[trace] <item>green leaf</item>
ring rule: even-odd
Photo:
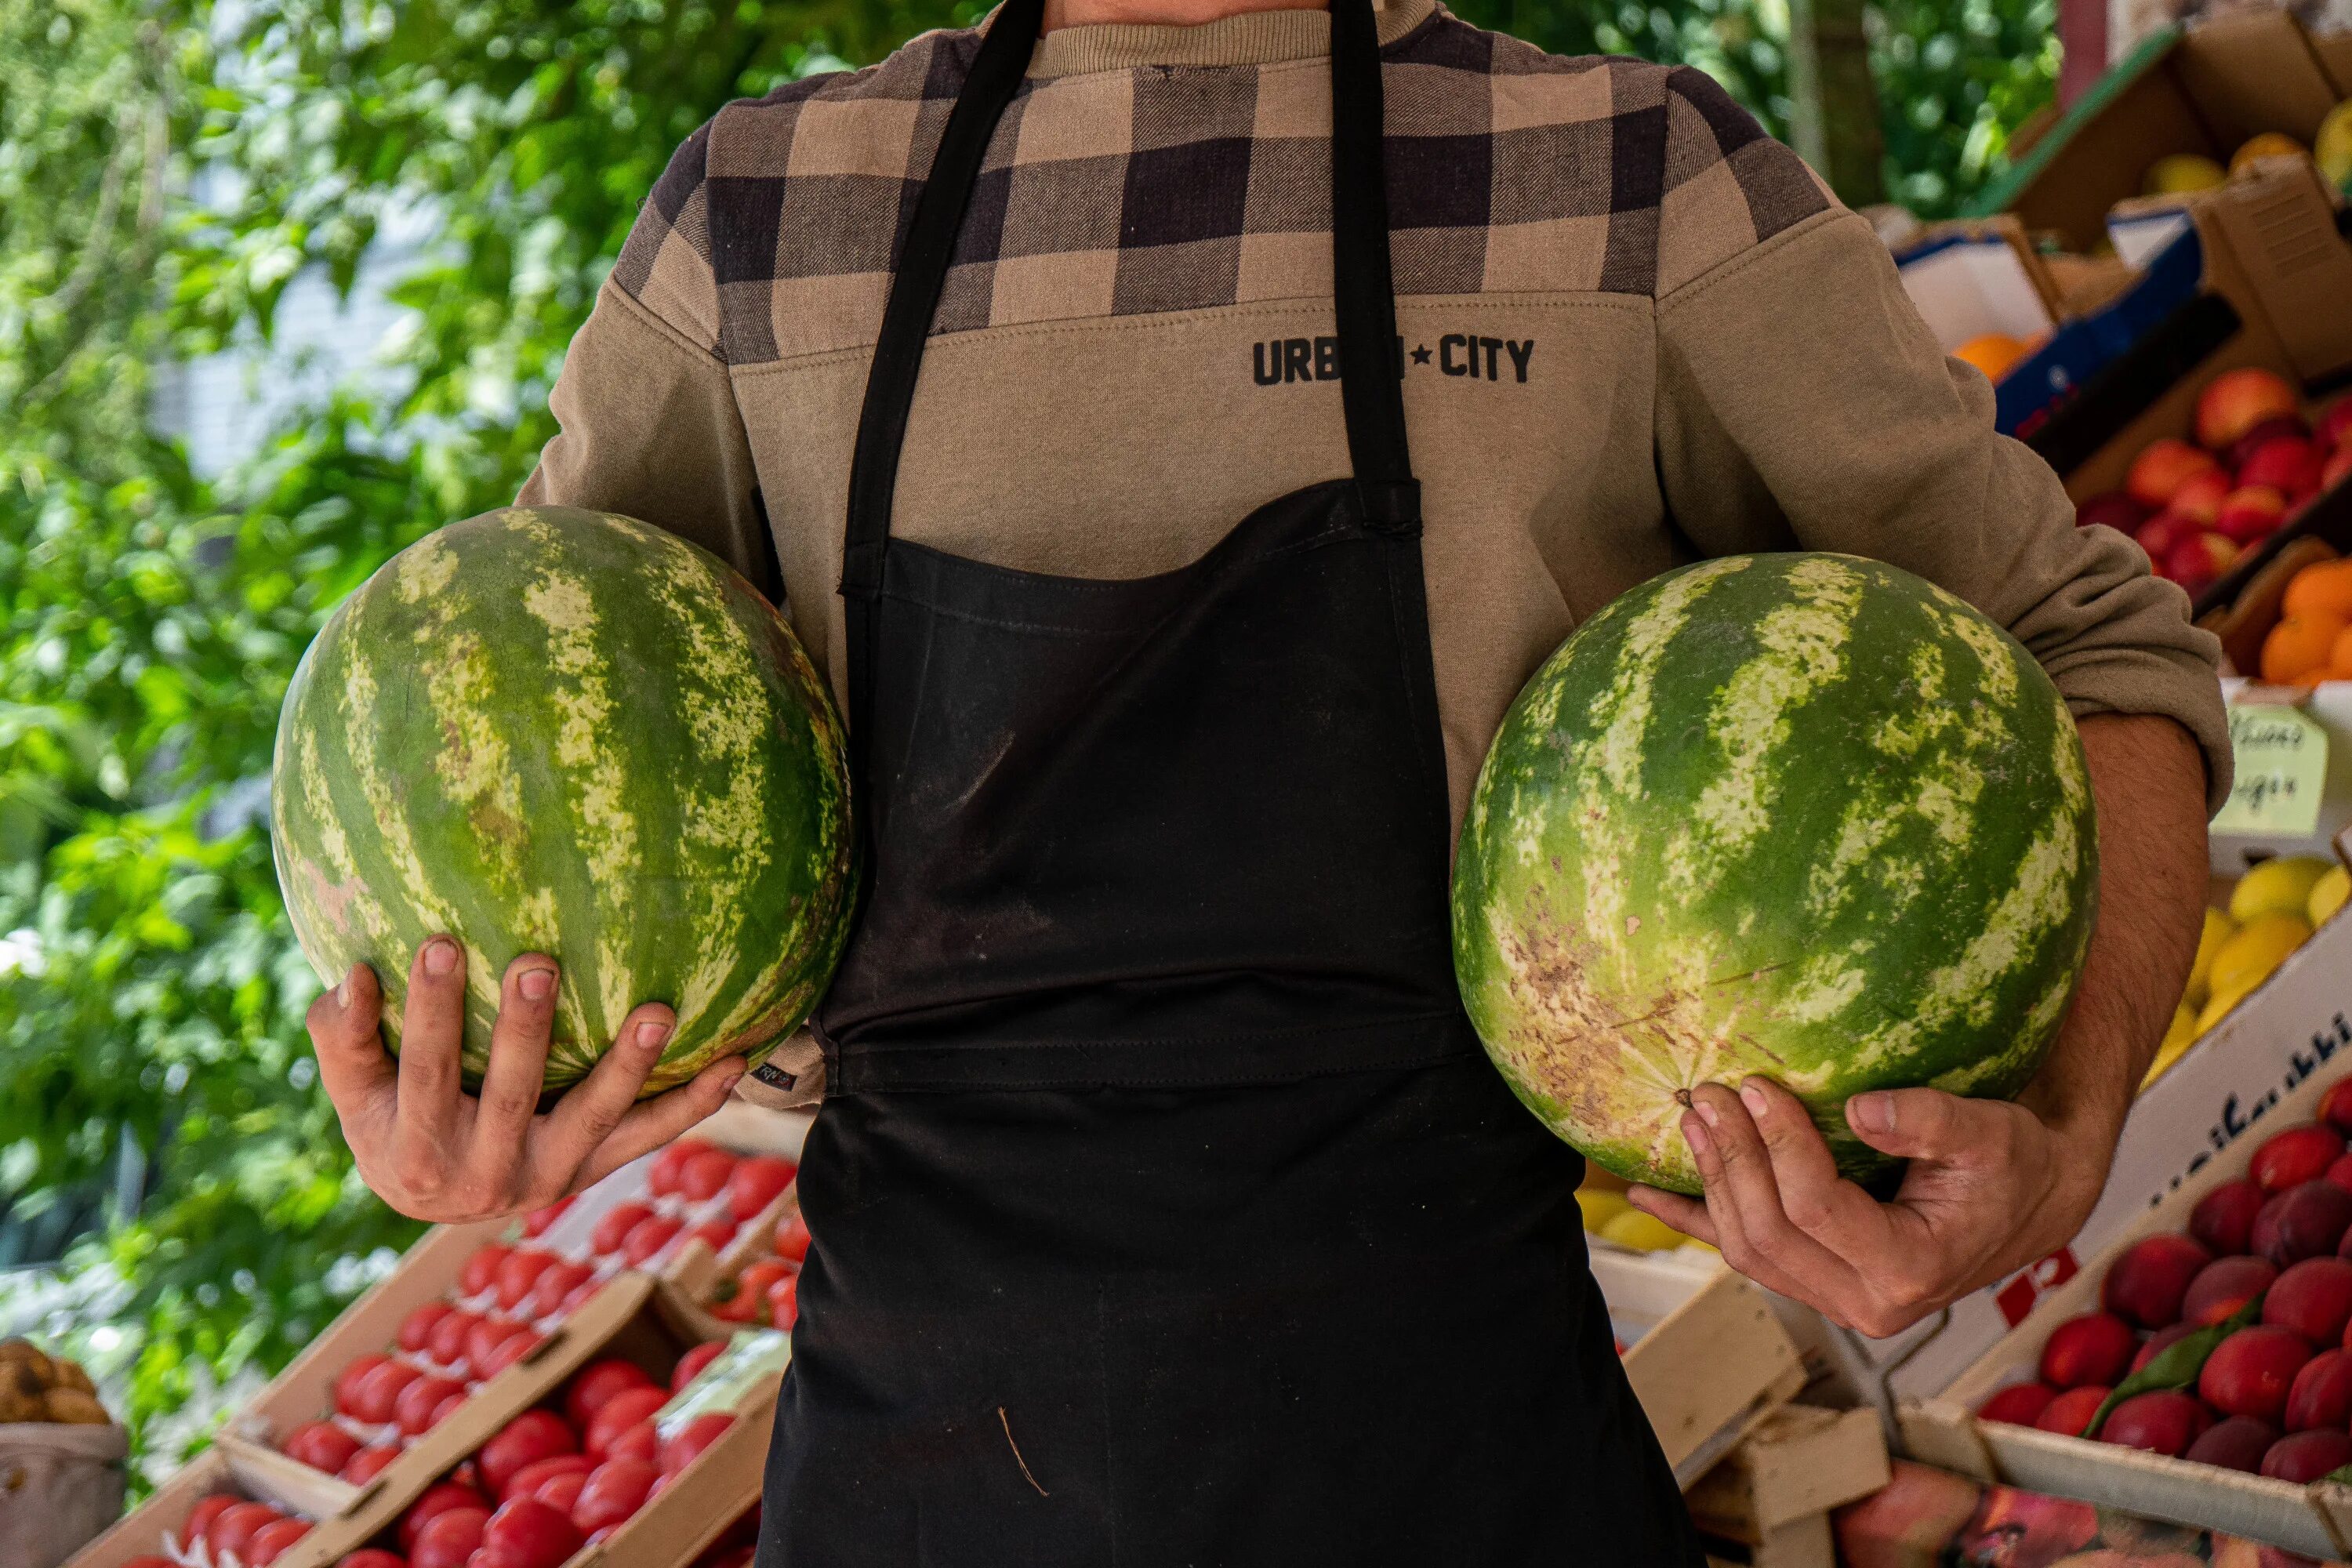
[[[2211,1352],[2231,1333],[2259,1321],[2263,1298],[2258,1295],[2225,1321],[2191,1331],[2165,1348],[2137,1372],[2129,1374],[2113,1389],[2079,1436],[2090,1437],[2099,1430],[2116,1407],[2127,1399],[2145,1393],[2186,1388],[2195,1384]]]

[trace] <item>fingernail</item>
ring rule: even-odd
[[[672,1027],[670,1024],[648,1019],[638,1026],[635,1032],[636,1044],[642,1048],[652,1049],[659,1047],[669,1037]]]
[[[1719,1114],[1712,1105],[1703,1100],[1694,1101],[1694,1108],[1698,1115],[1709,1128],[1718,1124]]]
[[[743,1078],[747,1069],[746,1066],[739,1062],[722,1072],[719,1081],[719,1089],[722,1093],[730,1092],[738,1082]]]
[[[425,966],[427,973],[436,975],[448,974],[455,968],[458,956],[455,943],[445,938],[436,937],[427,942],[425,952]]]
[[[1705,1158],[1710,1152],[1711,1145],[1705,1127],[1689,1118],[1685,1118],[1680,1124],[1685,1141],[1696,1155]]]
[[[1766,1115],[1768,1100],[1759,1087],[1751,1081],[1742,1085],[1739,1092],[1741,1100],[1753,1118],[1760,1120]]]
[[[524,972],[518,981],[518,988],[524,998],[535,1002],[544,1000],[551,992],[554,979],[552,971],[535,967]]]
[[[352,981],[358,966],[354,965],[333,988],[333,997],[335,1005],[339,1010],[348,1006],[351,999]]]
[[[1854,1097],[1849,1103],[1849,1117],[1862,1130],[1883,1134],[1894,1131],[1895,1109],[1892,1096],[1884,1092],[1871,1092]]]

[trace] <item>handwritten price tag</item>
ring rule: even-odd
[[[2229,719],[2235,765],[2235,780],[2230,799],[2210,824],[2213,832],[2251,836],[2305,836],[2316,832],[2326,771],[2328,734],[2317,722],[2289,707],[2240,705],[2230,708]]]

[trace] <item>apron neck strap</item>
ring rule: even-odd
[[[887,302],[862,406],[851,472],[842,590],[866,596],[879,591],[899,458],[928,333],[944,288],[957,237],[995,125],[1021,87],[1040,31],[1045,0],[1002,0],[949,118],[904,240]],[[1368,520],[1377,526],[1406,530],[1419,523],[1418,487],[1411,473],[1400,384],[1382,155],[1382,88],[1371,0],[1330,0],[1333,121],[1331,142],[1334,287],[1345,417],[1353,471]]]

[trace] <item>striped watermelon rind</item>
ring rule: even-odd
[[[452,933],[467,949],[466,1082],[479,1084],[505,967],[526,951],[551,953],[562,967],[546,1087],[557,1090],[586,1076],[633,1005],[663,1001],[677,1010],[677,1026],[643,1093],[657,1093],[730,1053],[758,1061],[804,1021],[828,982],[846,939],[857,878],[842,727],[824,686],[790,627],[740,577],[699,547],[630,518],[572,509],[513,507],[450,525],[399,553],[337,608],[301,660],[282,708],[273,760],[271,812],[277,868],[297,938],[325,984],[364,961],[383,984],[386,1036],[396,1052],[410,960],[427,935]]]
[[[1718,558],[1664,575],[1620,597],[1581,626],[1533,677],[1508,710],[1477,780],[1457,850],[1452,906],[1456,973],[1472,1022],[1518,1098],[1562,1138],[1619,1175],[1690,1194],[1701,1187],[1679,1128],[1692,1086],[1768,1076],[1802,1099],[1845,1173],[1864,1179],[1890,1163],[1850,1132],[1842,1108],[1854,1092],[1923,1083],[1964,1095],[2008,1098],[2031,1080],[2068,1010],[2095,916],[2098,843],[2087,765],[2065,701],[2032,656],[2000,626],[1949,593],[1884,563],[1840,555],[1792,553]]]

